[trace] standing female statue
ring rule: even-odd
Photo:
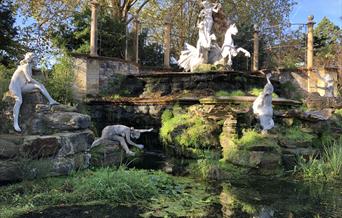
[[[263,91],[256,99],[253,103],[253,112],[257,117],[260,121],[260,122],[262,129],[262,134],[266,134],[268,130],[272,129],[274,126],[273,116],[272,99],[272,94],[274,90],[273,85],[272,85],[270,80],[271,74],[266,74],[267,83],[264,88]]]
[[[20,64],[14,73],[12,77],[10,82],[9,89],[10,93],[14,96],[15,100],[15,104],[13,110],[13,117],[14,119],[13,124],[15,131],[21,132],[19,125],[19,117],[20,109],[22,102],[22,93],[26,93],[31,92],[38,89],[48,100],[50,105],[58,104],[49,94],[45,87],[40,83],[32,78],[32,69],[34,54],[30,52],[25,54],[25,58],[20,62]]]
[[[213,12],[217,13],[220,9],[222,4],[218,3],[213,4],[208,1],[202,1],[202,6],[204,7],[201,11],[199,15],[200,24],[197,25],[203,28],[200,32],[200,36],[197,47],[201,46],[202,47],[206,49],[210,49],[211,43],[211,39],[216,37],[211,33],[214,21],[213,18]]]

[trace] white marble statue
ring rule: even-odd
[[[251,56],[249,52],[246,50],[240,47],[239,48],[235,47],[234,42],[232,36],[237,34],[238,32],[238,30],[235,24],[231,24],[233,25],[230,25],[225,34],[225,37],[223,45],[221,49],[222,50],[221,55],[222,53],[222,58],[224,58],[228,57],[227,65],[230,66],[232,66],[232,57],[236,57],[239,52],[243,52],[247,58]]]
[[[253,112],[257,117],[260,121],[261,126],[263,130],[262,129],[262,133],[268,133],[266,132],[274,127],[273,115],[272,100],[272,94],[274,90],[273,86],[270,81],[271,74],[267,74],[266,76],[267,80],[267,83],[264,88],[263,91],[257,98],[253,103]]]
[[[214,34],[212,34],[212,29],[214,21],[213,18],[213,12],[216,13],[220,10],[222,4],[218,3],[211,3],[208,1],[202,1],[201,5],[202,4],[203,8],[201,11],[199,15],[199,19],[198,28],[200,29],[199,34],[199,38],[197,48],[202,47],[206,49],[210,49],[211,43],[212,38],[216,38]]]
[[[14,96],[15,100],[15,104],[13,110],[13,115],[14,121],[13,126],[16,131],[21,132],[21,128],[19,126],[19,118],[20,108],[23,100],[21,94],[31,92],[35,90],[39,90],[48,100],[50,105],[58,104],[49,94],[45,87],[40,83],[32,78],[32,69],[34,54],[30,52],[26,53],[24,59],[20,63],[20,64],[14,73],[12,77],[10,82],[9,89],[10,93]]]
[[[316,85],[316,88],[321,89],[325,91],[324,97],[334,97],[334,80],[330,74],[326,74],[323,78],[318,71],[316,73],[318,77],[318,78],[324,82],[324,87],[319,87],[321,86]]]
[[[193,72],[199,65],[204,63],[204,58],[202,53],[199,53],[199,50],[193,46],[187,43],[185,43],[185,50],[181,52],[181,53],[180,57],[178,61],[178,65],[183,68],[187,73],[188,71]]]
[[[94,141],[91,147],[92,148],[99,145],[105,140],[111,141],[115,141],[119,142],[122,147],[125,151],[127,155],[132,156],[136,155],[135,154],[135,153],[131,151],[128,147],[127,143],[136,147],[140,149],[144,149],[144,145],[135,143],[130,139],[137,139],[140,137],[141,133],[149,132],[153,131],[153,128],[147,130],[143,129],[134,129],[132,126],[131,128],[123,125],[112,125],[105,127],[102,131],[102,133],[100,138]]]

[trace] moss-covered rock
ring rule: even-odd
[[[219,126],[216,122],[206,119],[198,114],[196,114],[195,106],[190,107],[186,110],[178,106],[174,106],[172,110],[165,110],[162,116],[162,126],[160,130],[160,136],[163,142],[167,147],[171,148],[176,154],[181,156],[192,157],[196,156],[194,150],[202,150],[219,147],[219,142],[218,138],[219,132]]]
[[[223,148],[223,154],[224,160],[234,165],[250,169],[250,173],[251,172],[263,175],[276,174],[280,172],[281,166],[281,155],[280,148],[277,143],[274,137],[262,135],[253,130],[249,130],[244,132],[242,138],[236,138],[236,135],[228,135],[223,132],[220,137],[221,141],[221,145]]]

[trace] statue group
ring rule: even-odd
[[[233,40],[232,36],[237,34],[238,30],[235,24],[230,23],[230,22],[227,18],[226,22],[228,27],[225,34],[223,45],[220,47],[216,41],[217,39],[216,35],[212,32],[212,28],[214,24],[213,13],[218,13],[222,7],[220,3],[211,3],[208,1],[203,1],[201,2],[203,8],[200,13],[197,25],[198,31],[198,39],[197,43],[195,47],[187,43],[185,45],[185,50],[181,52],[180,58],[178,61],[178,65],[186,71],[194,72],[201,64],[205,64],[222,65],[227,68],[231,68],[232,64],[232,57],[236,57],[239,52],[243,52],[246,57],[250,57],[250,53],[245,49],[236,47]]]

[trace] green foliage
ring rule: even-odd
[[[0,65],[0,102],[2,99],[3,95],[8,89],[11,77],[15,70],[14,68],[10,68],[5,66],[1,64]]]
[[[317,59],[315,64],[324,65],[339,65],[339,60],[341,48],[340,47],[342,31],[340,27],[331,22],[327,17],[324,17],[317,25],[314,30],[314,48],[318,51],[315,53]]]
[[[49,29],[49,34],[55,47],[71,52],[89,54],[90,48],[89,42],[90,32],[90,24],[91,14],[90,7],[81,7],[80,12],[72,14],[70,23],[62,23],[54,28]],[[125,24],[114,18],[105,7],[100,7],[98,13],[98,23],[99,49],[98,53],[102,56],[106,56],[124,58],[125,34]]]
[[[189,212],[189,209],[195,208],[197,213],[204,213],[206,206],[212,204],[214,197],[210,197],[210,193],[206,193],[205,186],[191,179],[183,178],[174,178],[162,172],[154,172],[143,170],[127,170],[123,168],[116,169],[110,168],[103,168],[94,170],[87,170],[82,172],[78,172],[68,177],[60,177],[48,178],[32,181],[27,181],[7,186],[0,187],[0,217],[16,217],[22,214],[32,211],[39,211],[45,208],[63,205],[74,205],[110,204],[114,206],[119,204],[124,205],[138,205],[143,208],[147,208],[148,214],[156,216],[161,213],[166,216],[172,214],[179,214],[185,216],[196,212]],[[160,210],[161,207],[165,209]]]
[[[339,139],[331,141],[323,145],[323,152],[320,158],[316,156],[310,156],[308,160],[307,160],[302,157],[298,157],[297,168],[294,173],[298,173],[305,179],[315,181],[324,181],[338,179],[342,179],[342,136]]]
[[[221,90],[217,92],[216,91],[215,96],[219,97],[228,96],[245,96],[245,93],[243,91],[239,90],[229,92],[227,91]]]
[[[14,2],[11,0],[2,0],[0,3],[0,27],[1,31],[0,38],[0,65],[4,65],[8,67],[8,66],[12,65],[15,60],[17,60],[19,55],[23,54],[22,46],[18,42],[17,38],[19,34],[18,33],[18,28],[14,27],[15,21],[15,17],[14,8],[12,4]]]
[[[263,89],[261,88],[253,88],[247,92],[251,95],[255,96],[259,96],[263,91]],[[278,98],[279,96],[275,93],[273,91],[272,96],[274,98]]]
[[[73,103],[72,87],[73,87],[75,79],[74,73],[73,69],[74,69],[72,60],[69,56],[65,54],[59,58],[57,64],[55,64],[46,82],[46,88],[47,88],[54,99],[63,104],[69,104]]]

